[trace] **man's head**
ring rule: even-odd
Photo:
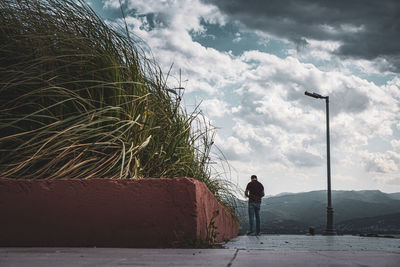
[[[256,175],[252,175],[251,178],[252,181],[256,181],[257,180],[257,176]]]

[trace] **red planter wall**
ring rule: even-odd
[[[194,179],[186,178],[164,179],[148,178],[146,179],[98,179],[76,180],[69,179],[53,180],[16,180],[0,179],[0,246],[84,246],[119,247],[170,247],[179,243],[200,238],[205,239],[207,235],[207,228],[214,212],[218,211],[219,215],[214,219],[218,242],[235,237],[238,232],[238,222],[218,203],[205,184]]]

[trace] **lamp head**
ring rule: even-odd
[[[312,92],[314,93],[310,93],[307,91],[306,90],[305,95],[315,98],[328,98],[326,97],[325,97],[319,94]]]

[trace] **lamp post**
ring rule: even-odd
[[[326,105],[326,129],[327,135],[326,140],[327,138],[327,187],[328,185],[327,194],[328,201],[327,212],[327,223],[325,232],[322,234],[327,235],[336,235],[336,232],[333,227],[333,211],[331,197],[331,176],[330,155],[330,141],[329,120],[329,96],[323,96],[316,93],[310,93],[306,91],[305,95],[315,98],[320,99],[325,99]]]

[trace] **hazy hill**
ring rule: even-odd
[[[309,227],[315,227],[317,231],[323,231],[326,223],[326,216],[327,196],[326,191],[314,191],[302,193],[280,195],[263,199],[261,210],[262,220],[262,231],[269,233],[306,233]],[[334,221],[335,225],[345,221],[357,219],[376,217],[385,215],[398,213],[400,210],[400,199],[395,198],[400,194],[387,194],[377,190],[369,190],[365,191],[332,191],[332,199],[334,211]],[[241,232],[245,232],[248,224],[247,205],[246,201],[241,201],[238,209],[241,219]],[[348,226],[346,231],[360,232],[358,228],[354,226]],[[400,233],[400,220],[397,228]]]
[[[389,194],[389,196],[395,199],[396,199],[400,200],[400,192],[398,193],[393,193]]]
[[[393,213],[395,214],[390,214],[378,216],[373,217],[361,218],[350,220],[342,221],[336,225],[336,229],[342,233],[346,234],[347,233],[352,233],[355,231],[352,229],[357,229],[361,233],[379,233],[384,234],[389,233],[387,234],[399,233],[400,213]]]

